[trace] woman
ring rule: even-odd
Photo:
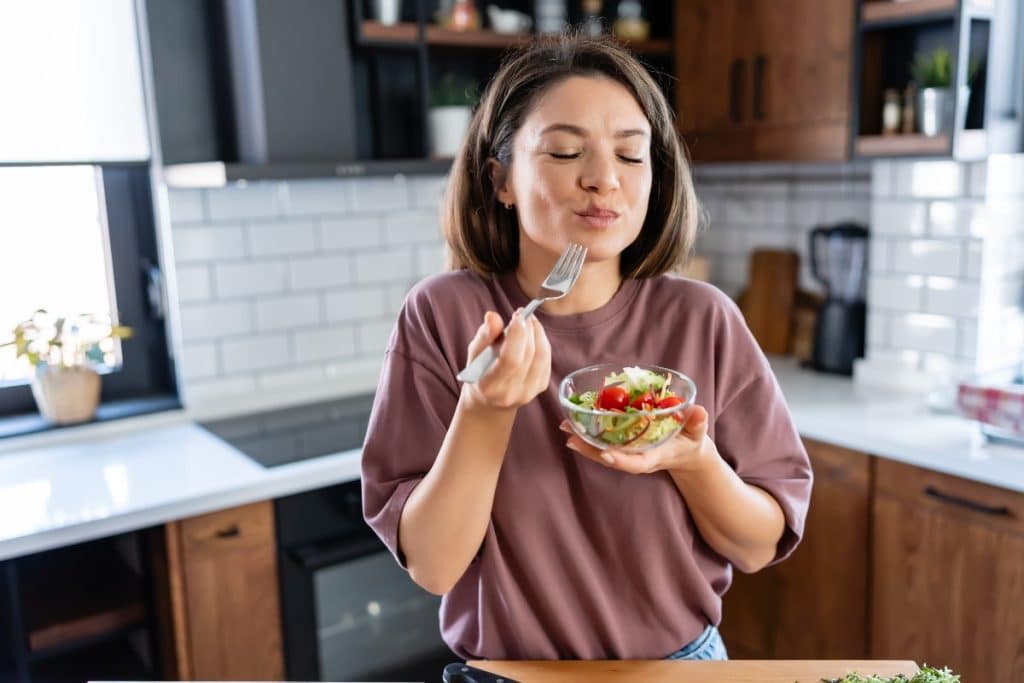
[[[365,517],[417,583],[442,598],[442,636],[465,659],[725,659],[726,652],[716,628],[733,567],[749,573],[786,557],[800,540],[811,486],[810,466],[772,373],[733,302],[712,286],[667,274],[686,257],[694,241],[699,207],[668,103],[645,69],[624,50],[605,40],[566,37],[533,45],[507,60],[492,80],[473,118],[464,148],[453,165],[442,215],[453,271],[426,279],[410,291],[390,341],[362,455]],[[557,382],[572,370],[604,361],[672,367],[695,379],[702,405],[689,408],[679,436],[641,455],[593,449],[568,431],[557,398]],[[517,311],[533,297],[567,243],[586,245],[588,259],[572,291],[523,321]],[[509,317],[512,324],[497,361],[478,383],[461,385],[455,377],[470,359],[497,338]]]

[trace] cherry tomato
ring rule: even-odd
[[[604,410],[625,410],[629,402],[629,395],[625,388],[618,386],[610,386],[602,389],[598,397],[597,404],[598,408]]]
[[[649,391],[641,394],[634,399],[629,405],[638,410],[648,410],[653,408],[655,404],[654,396]]]
[[[682,399],[677,396],[667,396],[657,401],[656,407],[659,409],[669,408],[680,405],[683,403]],[[684,418],[682,412],[684,411],[678,411],[670,416],[679,423],[683,423]]]

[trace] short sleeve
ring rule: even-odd
[[[432,466],[444,440],[458,403],[459,386],[450,368],[443,340],[446,336],[436,325],[430,293],[419,287],[411,291],[399,315],[388,345],[363,446],[361,468],[364,518],[402,566],[406,566],[398,541],[399,522],[407,499]]]
[[[735,306],[731,304],[725,312],[719,339],[717,378],[721,402],[714,420],[714,440],[719,451],[744,482],[763,489],[777,501],[785,516],[786,526],[771,565],[781,561],[794,551],[803,534],[813,480],[810,462],[770,365]]]

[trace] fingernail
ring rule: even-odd
[[[615,460],[611,454],[607,452],[601,452],[601,456],[604,461],[609,464],[613,464]]]
[[[571,442],[567,442],[566,445],[567,448],[576,452],[580,452],[578,448],[575,444]]]
[[[567,424],[563,423],[559,425],[559,429],[564,432],[569,433],[573,432],[572,431],[571,427]]]

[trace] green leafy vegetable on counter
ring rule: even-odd
[[[862,676],[852,672],[843,678],[827,679],[822,679],[822,683],[959,683],[960,679],[959,675],[952,674],[948,668],[938,669],[929,666],[925,666],[911,677],[901,674],[892,677]]]

